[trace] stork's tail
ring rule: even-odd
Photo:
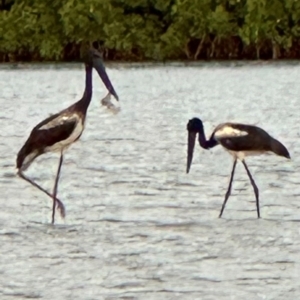
[[[282,143],[277,140],[273,138],[272,137],[271,146],[271,150],[276,154],[280,156],[281,156],[285,157],[289,159],[291,158],[289,153],[287,149]]]

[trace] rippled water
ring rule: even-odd
[[[108,66],[107,71],[120,97],[121,111],[115,115],[99,104],[106,92],[102,83],[94,72],[94,96],[88,114],[86,129],[80,141],[67,151],[59,187],[59,198],[63,200],[68,210],[65,222],[57,216],[57,225],[51,226],[51,200],[15,175],[15,158],[33,126],[50,114],[65,108],[80,98],[84,87],[84,71],[82,66],[27,66],[15,68],[5,67],[0,68],[1,138],[0,146],[1,184],[0,237],[1,246],[0,289],[1,299],[68,299],[76,300],[107,299],[212,299],[298,299],[300,295],[300,201],[299,168],[300,64],[234,64],[203,64],[197,67],[161,66],[143,68],[116,66]],[[219,147],[206,151],[197,146],[190,174],[185,174],[186,152],[186,122],[195,115],[203,119],[207,136],[219,122],[236,121],[259,125],[286,145],[292,157],[291,161],[275,156],[250,157],[247,162],[260,190],[262,220],[257,220],[253,191],[242,165],[238,165],[232,192],[222,218],[217,219],[227,186],[232,165],[232,158]],[[27,173],[51,192],[58,161],[58,154],[47,154],[37,159]]]

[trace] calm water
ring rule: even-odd
[[[94,72],[94,96],[88,114],[86,129],[80,141],[70,148],[65,157],[59,189],[59,198],[63,200],[67,210],[65,222],[57,215],[57,225],[51,226],[51,199],[15,176],[15,157],[33,127],[50,114],[65,108],[80,98],[83,91],[84,71],[82,66],[43,66],[0,69],[1,139],[0,145],[1,185],[0,234],[1,251],[0,270],[0,299],[68,299],[72,300],[117,299],[181,299],[221,300],[226,299],[298,299],[300,295],[300,176],[299,140],[300,92],[300,64],[252,64],[236,65],[205,64],[197,67],[162,66],[142,68],[108,67],[107,71],[120,97],[121,112],[114,114],[101,105],[100,101],[107,91]],[[291,161],[274,156],[255,157],[248,159],[248,165],[260,190],[262,219],[257,221],[253,191],[241,163],[237,167],[232,196],[229,200],[222,219],[217,219],[227,186],[232,164],[232,158],[219,147],[209,151],[197,147],[190,175],[185,174],[186,152],[186,122],[194,115],[203,119],[207,136],[217,124],[226,121],[236,121],[254,124],[262,127],[287,146],[292,157]],[[26,173],[51,191],[58,162],[58,154],[47,154],[37,160]]]

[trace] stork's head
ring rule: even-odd
[[[90,46],[87,46],[87,44],[84,44],[81,48],[81,56],[87,68],[95,68],[96,70],[103,82],[109,92],[109,93],[113,95],[118,102],[119,98],[108,76],[106,72],[101,53],[94,48]]]
[[[201,120],[197,118],[192,118],[194,119],[189,120],[187,125],[188,135],[188,142],[187,161],[187,167],[186,171],[188,174],[192,163],[194,147],[197,134],[202,134],[204,130],[203,128],[203,124]]]

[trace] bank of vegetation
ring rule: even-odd
[[[64,61],[78,60],[81,42],[93,42],[95,46],[101,49],[107,60],[138,61],[153,60],[157,61],[172,60],[231,59],[294,59],[300,57],[300,0],[63,0],[0,0],[0,61],[43,61],[47,60]]]

